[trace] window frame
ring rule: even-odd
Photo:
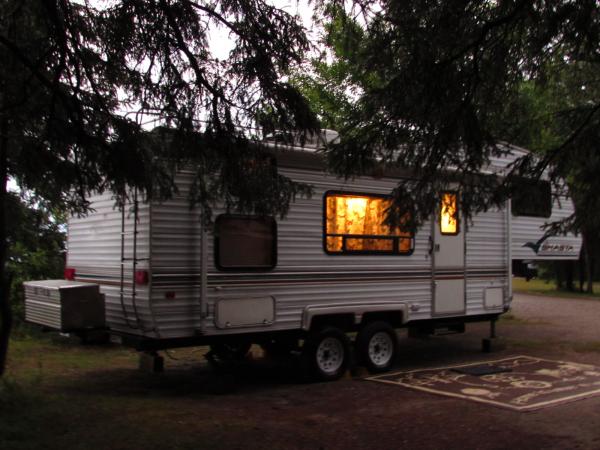
[[[544,180],[540,179],[536,180],[524,177],[520,177],[517,181],[521,187],[529,185],[531,187],[546,186],[549,193],[548,198],[549,203],[549,207],[546,211],[545,209],[543,214],[537,214],[525,213],[517,212],[515,208],[515,199],[514,193],[511,197],[511,214],[515,217],[523,217],[530,218],[547,219],[551,217],[554,203],[552,193],[552,186],[549,180]]]
[[[334,256],[357,255],[401,256],[409,256],[413,254],[415,250],[415,232],[410,232],[410,237],[378,235],[327,234],[327,200],[329,196],[366,197],[378,198],[391,200],[392,196],[384,194],[350,191],[332,190],[324,191],[322,203],[322,246],[325,253]],[[375,239],[390,240],[394,241],[392,250],[346,250],[346,239]],[[327,237],[337,237],[342,237],[342,250],[338,252],[328,250],[327,245]],[[410,239],[410,251],[400,251],[400,239]]]
[[[456,190],[447,190],[441,192],[440,203],[439,202],[440,209],[438,213],[439,225],[439,231],[442,236],[457,236],[461,231],[460,227],[461,223],[460,216],[460,209],[459,192]],[[442,223],[441,218],[442,210],[441,210],[443,202],[443,196],[447,194],[455,195],[456,201],[456,223],[457,221],[456,231],[451,233],[442,231]]]
[[[215,219],[213,229],[213,258],[215,267],[220,271],[229,272],[263,272],[272,271],[277,266],[278,260],[278,228],[276,219],[272,216],[247,215],[241,214],[221,213]],[[242,219],[246,220],[251,219],[256,219],[268,221],[272,228],[273,247],[271,253],[272,261],[272,265],[268,266],[235,266],[237,267],[223,266],[220,262],[220,237],[217,231],[219,222],[226,219]]]

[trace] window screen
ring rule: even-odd
[[[515,216],[521,216],[542,217],[546,218],[550,217],[552,209],[552,204],[551,187],[549,181],[539,181],[524,179],[519,179],[516,183],[516,187],[512,196],[512,211]]]
[[[270,217],[241,216],[231,215],[219,215],[215,223],[215,258],[216,266],[220,269],[272,269],[276,264],[276,224],[274,219]]]
[[[325,220],[324,246],[327,253],[334,254],[378,253],[397,254],[410,254],[413,249],[413,234],[398,228],[391,228],[384,223],[387,210],[392,202],[388,197],[357,194],[335,193],[326,193],[325,198]]]

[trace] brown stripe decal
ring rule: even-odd
[[[324,283],[355,283],[426,282],[434,277],[432,270],[410,270],[401,272],[393,272],[389,271],[381,272],[329,272],[325,273],[311,272],[295,272],[251,274],[208,274],[208,286],[239,286],[274,285],[294,285]],[[451,269],[439,270],[435,272],[435,280],[454,280],[467,278],[469,281],[507,278],[507,270],[503,268],[485,269],[461,270]],[[177,274],[153,273],[151,284],[157,288],[174,286],[179,287],[200,286],[200,275],[195,273]],[[77,278],[83,281],[94,282],[105,285],[121,285],[117,277],[109,277],[87,273]],[[126,280],[126,286],[130,286],[132,281]]]

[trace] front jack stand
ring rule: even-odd
[[[483,338],[482,341],[482,352],[489,353],[492,351],[493,345],[496,339],[496,318],[490,320],[490,334],[489,338]]]

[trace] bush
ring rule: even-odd
[[[39,279],[56,278],[63,278],[66,232],[65,234],[64,215],[59,211],[52,211],[15,193],[9,193],[7,199],[7,213],[11,220],[11,227],[8,233],[8,242],[9,248],[7,266],[7,270],[12,278],[11,301],[16,326],[23,322],[24,316],[24,294],[22,285],[24,281]]]

